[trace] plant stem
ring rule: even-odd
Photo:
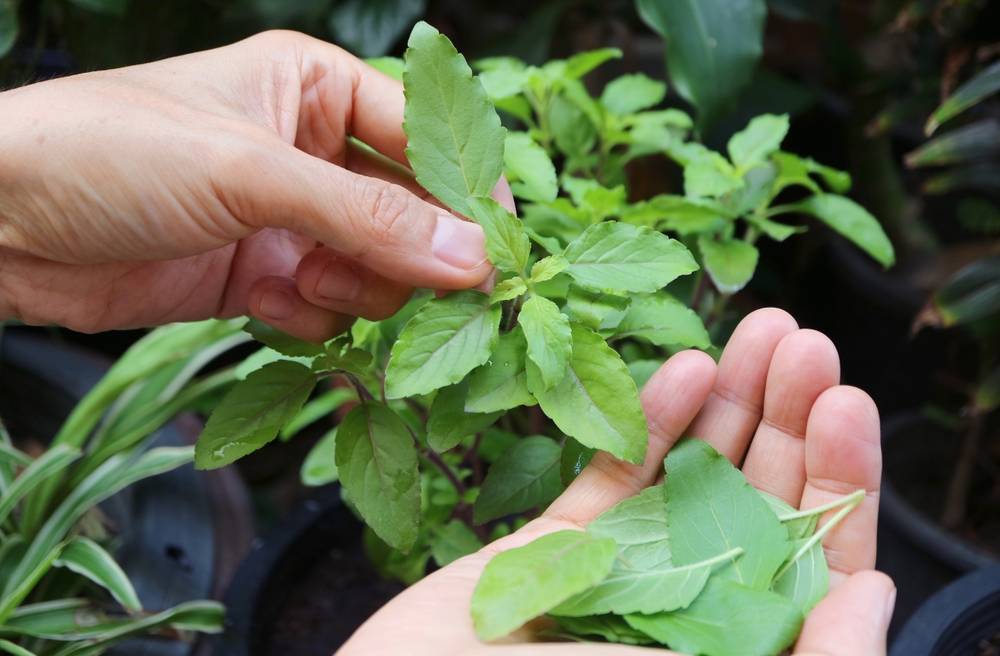
[[[842,506],[850,504],[858,505],[865,495],[865,489],[859,489],[854,492],[822,505],[813,508],[787,513],[778,517],[780,522],[785,522],[797,519],[818,515]]]
[[[457,476],[448,464],[443,461],[439,454],[430,449],[425,449],[424,454],[425,458],[435,466],[446,478],[453,486],[459,494],[459,496],[464,498],[467,488]],[[459,503],[465,503],[463,498]]]
[[[779,579],[811,548],[818,543],[848,514],[858,505],[863,497],[863,495],[855,498],[855,500],[842,508],[827,522],[815,532],[777,572],[772,580],[776,581]]]
[[[958,459],[950,481],[941,518],[941,522],[946,528],[953,529],[957,528],[965,517],[968,495],[971,487],[983,424],[983,418],[981,414],[974,412],[971,416],[968,429],[963,437]]]
[[[355,375],[344,371],[343,375],[347,378],[354,388],[360,399],[365,402],[370,402],[376,400],[370,392]]]

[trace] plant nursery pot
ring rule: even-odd
[[[979,510],[979,524],[962,529],[967,533],[978,531],[980,539],[976,540],[947,530],[936,521],[958,449],[959,438],[916,412],[891,416],[883,425],[884,471],[881,496],[878,559],[878,568],[891,576],[897,585],[898,595],[893,627],[897,630],[929,596],[965,572],[997,565],[998,516],[987,507]]]
[[[938,592],[925,602],[906,624],[892,645],[890,656],[990,656],[1000,653],[1000,566],[994,566],[969,573]]]
[[[213,639],[213,656],[328,656],[343,644],[362,623],[403,588],[402,584],[381,579],[367,558],[362,545],[363,526],[342,502],[338,485],[332,485],[318,490],[313,497],[297,506],[283,523],[263,539],[255,541],[250,553],[238,570],[226,595],[227,621],[225,633]]]
[[[100,506],[118,532],[117,560],[131,579],[145,608],[156,611],[188,600],[218,597],[253,537],[249,500],[244,485],[233,471],[219,470],[206,475],[188,466],[136,483]],[[42,444],[49,442],[79,399],[101,378],[110,365],[106,359],[76,347],[63,344],[30,329],[7,328],[0,339],[0,411],[14,439],[30,439]],[[123,643],[109,653],[132,656],[189,656],[200,652],[190,643],[147,638]],[[151,438],[155,446],[179,446],[192,444],[200,430],[199,421],[183,416],[165,426]]]

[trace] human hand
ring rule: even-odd
[[[676,354],[651,379],[641,394],[651,435],[644,465],[630,465],[601,452],[544,514],[517,532],[447,566],[407,589],[369,619],[340,651],[344,656],[400,653],[402,644],[408,654],[480,654],[498,656],[524,654],[664,654],[643,648],[601,644],[533,644],[544,621],[529,624],[499,644],[484,645],[475,636],[470,615],[471,594],[488,560],[499,552],[526,544],[543,534],[566,529],[580,529],[608,508],[654,483],[661,473],[664,455],[681,436],[699,436],[742,467],[747,479],[757,488],[777,496],[799,509],[814,507],[862,487],[867,493],[860,505],[823,539],[831,576],[831,592],[808,616],[794,652],[801,655],[850,656],[883,654],[896,590],[886,575],[874,571],[881,460],[879,417],[873,401],[859,389],[839,385],[839,357],[831,341],[819,332],[798,329],[794,319],[780,310],[766,309],[752,313],[737,327],[717,367],[710,357],[694,350]]]
[[[392,315],[409,297],[413,287],[457,289],[480,285],[493,271],[486,259],[482,229],[433,205],[405,168],[402,86],[336,47],[294,32],[268,32],[227,47],[143,65],[44,82],[0,94],[0,320],[13,317],[32,324],[56,323],[86,332],[249,313],[289,333],[314,342],[325,339],[348,325],[347,314],[377,319]],[[494,196],[513,209],[509,188],[502,182]],[[386,157],[378,159],[350,142],[353,135]]]

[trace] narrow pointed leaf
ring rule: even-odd
[[[877,219],[861,206],[849,198],[833,194],[817,194],[796,205],[797,209],[815,217],[862,249],[887,269],[895,263],[895,256],[893,247]]]
[[[65,470],[70,464],[80,457],[80,450],[64,444],[52,447],[37,459],[33,461],[15,478],[7,490],[0,498],[0,526],[4,523],[16,505],[46,480]]]
[[[980,72],[957,88],[930,116],[925,127],[925,132],[929,136],[942,124],[958,115],[987,97],[1000,91],[1000,60]]]
[[[75,537],[64,547],[54,565],[58,567],[63,567],[83,576],[107,590],[122,607],[133,613],[141,611],[142,606],[134,588],[124,571],[106,551],[92,540],[82,537]]]

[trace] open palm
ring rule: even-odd
[[[675,355],[652,377],[641,395],[651,435],[645,463],[639,467],[600,453],[563,494],[541,516],[517,532],[447,566],[402,593],[367,621],[344,647],[341,654],[452,654],[605,654],[660,653],[643,648],[606,645],[533,644],[538,627],[530,624],[500,643],[482,644],[474,634],[469,608],[472,592],[486,563],[499,552],[531,542],[542,534],[565,529],[581,529],[608,508],[654,483],[661,474],[664,455],[682,435],[704,439],[742,468],[749,482],[801,509],[818,506],[862,487],[868,493],[858,508],[824,538],[824,548],[831,572],[831,593],[809,615],[795,649],[797,654],[815,653],[830,656],[885,653],[885,637],[895,593],[890,579],[870,570],[874,566],[881,457],[878,411],[869,396],[858,389],[839,385],[839,357],[831,341],[819,332],[799,329],[793,318],[780,310],[766,309],[751,313],[736,329],[717,366],[706,354],[690,350]]]

